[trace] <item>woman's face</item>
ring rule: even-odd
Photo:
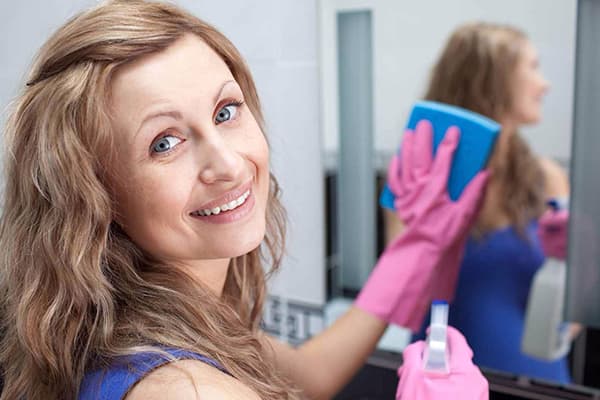
[[[534,124],[540,121],[542,113],[542,99],[549,88],[549,84],[542,74],[539,68],[539,61],[537,51],[529,41],[525,41],[516,68],[513,83],[513,88],[512,117],[517,124]]]
[[[252,113],[245,103],[242,91],[222,59],[198,37],[188,34],[160,53],[154,54],[126,66],[118,72],[112,84],[111,106],[117,156],[113,172],[118,214],[116,220],[135,243],[154,256],[166,262],[193,264],[199,260],[232,258],[251,251],[259,245],[265,233],[265,213],[269,188],[268,148],[263,134]]]

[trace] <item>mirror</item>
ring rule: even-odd
[[[567,193],[573,123],[573,96],[575,77],[575,52],[577,5],[575,0],[561,2],[549,7],[543,0],[511,1],[504,2],[464,0],[411,2],[342,0],[329,0],[320,2],[321,90],[323,144],[328,192],[328,270],[330,307],[337,310],[348,306],[366,279],[377,257],[392,234],[388,216],[381,212],[377,199],[384,183],[387,164],[397,149],[413,103],[425,97],[432,71],[451,33],[466,22],[481,21],[496,25],[509,25],[524,32],[539,61],[539,69],[550,85],[548,90],[536,100],[541,100],[541,118],[518,122],[517,131],[534,155],[529,157],[547,178],[542,197]],[[464,332],[475,353],[475,360],[481,367],[563,383],[584,383],[583,374],[576,365],[578,356],[564,357],[552,362],[541,361],[524,355],[520,347],[529,290],[534,276],[544,262],[539,243],[529,243],[529,239],[536,240],[536,223],[527,220],[521,229],[514,224],[514,219],[498,218],[504,208],[499,203],[509,201],[510,190],[488,192],[485,208],[486,220],[480,236],[469,239],[455,297],[450,307],[450,322]],[[379,345],[388,350],[400,351],[411,339],[410,331],[392,328]],[[545,18],[539,18],[542,9]]]

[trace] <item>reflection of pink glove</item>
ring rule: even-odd
[[[356,301],[358,307],[388,322],[407,327],[414,331],[418,330],[430,304],[433,275],[439,273],[438,266],[444,254],[457,243],[464,239],[474,218],[487,178],[487,172],[481,172],[470,182],[456,203],[449,199],[446,189],[453,154],[459,139],[459,130],[451,127],[438,148],[436,158],[432,160],[431,125],[424,121],[417,125],[416,133],[406,132],[402,147],[402,161],[401,176],[397,178],[400,182],[390,182],[392,191],[403,191],[397,201],[397,208],[410,210],[409,222],[403,233],[385,249]]]
[[[449,399],[472,400],[487,400],[489,396],[488,383],[479,370],[472,362],[472,351],[461,333],[448,325],[447,332],[450,370],[448,374],[428,372],[423,369],[423,353],[427,343],[419,341],[407,346],[403,352],[403,363],[398,372],[400,379],[396,396],[396,400],[445,400]]]
[[[550,209],[543,213],[539,221],[538,229],[538,233],[545,256],[556,258],[563,260],[566,258],[568,222],[569,216],[568,210],[564,209],[557,211]]]
[[[395,157],[390,164],[388,170],[388,184],[396,199],[394,205],[399,217],[405,224],[410,225],[422,210],[422,204],[419,196],[419,191],[414,188],[423,183],[418,180],[422,179],[423,171],[427,171],[429,165],[431,165],[433,140],[432,126],[427,121],[423,121],[416,127],[419,133],[404,140],[411,140],[415,143],[404,143],[401,149],[401,159]],[[453,298],[466,243],[469,236],[465,235],[444,253],[441,259],[440,270],[431,290],[431,298],[451,302]],[[474,223],[479,210],[477,209],[470,224]],[[413,174],[409,173],[412,163],[413,165]]]
[[[431,299],[444,300],[449,303],[453,301],[461,265],[463,258],[467,240],[468,240],[468,235],[466,235],[457,241],[452,247],[447,250],[441,258],[438,268],[439,272],[433,280],[431,291]]]

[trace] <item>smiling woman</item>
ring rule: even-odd
[[[229,258],[245,254],[258,247],[264,236],[266,207],[269,186],[268,148],[264,136],[250,109],[245,105],[243,92],[223,60],[202,40],[194,35],[185,35],[164,51],[145,57],[122,68],[114,76],[111,89],[111,110],[115,140],[119,143],[113,170],[118,220],[125,233],[142,248],[167,262],[183,262],[191,273],[201,275],[215,268],[216,259],[221,259],[221,269],[227,269]],[[206,261],[193,261],[212,259],[207,269]]]
[[[262,129],[262,116],[253,80],[239,53],[225,37],[204,22],[172,6],[136,1],[110,1],[74,18],[52,36],[38,55],[27,87],[15,107],[5,135],[9,153],[1,241],[7,250],[3,255],[4,330],[2,361],[5,372],[5,389],[1,398],[75,398],[85,371],[92,371],[142,349],[160,351],[157,345],[191,350],[211,358],[263,398],[294,397],[293,391],[267,362],[255,333],[264,297],[264,280],[259,245],[263,242],[277,269],[283,237],[283,211],[278,202],[278,184],[269,174],[268,149]],[[28,321],[46,321],[33,330]],[[85,384],[80,390],[84,399],[87,393]]]

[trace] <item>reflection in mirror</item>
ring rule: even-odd
[[[388,161],[397,150],[412,104],[419,99],[435,100],[460,106],[493,118],[502,124],[502,131],[488,166],[493,174],[478,218],[463,253],[458,280],[450,307],[450,323],[464,333],[474,351],[474,360],[482,367],[564,383],[582,382],[581,377],[574,377],[568,357],[563,353],[543,360],[524,353],[521,347],[528,299],[534,277],[547,260],[538,234],[539,222],[549,198],[566,198],[569,194],[568,170],[571,140],[574,74],[576,0],[555,3],[550,9],[543,0],[511,1],[506,2],[458,0],[447,2],[428,1],[405,3],[389,1],[328,0],[321,3],[322,93],[324,146],[330,197],[337,200],[329,204],[330,293],[333,307],[343,307],[359,289],[376,260],[367,255],[380,253],[385,243],[402,233],[402,221],[392,212],[382,212],[374,197],[371,206],[351,207],[344,181],[354,160],[371,159],[370,170],[361,175],[353,174],[352,189],[355,196],[363,199],[381,191]],[[372,58],[372,74],[349,73],[340,53],[352,34],[341,23],[353,15],[366,11],[372,17],[371,52],[364,55],[363,60]],[[372,126],[356,128],[354,121],[362,110],[346,106],[352,101],[345,87],[361,81],[372,82],[372,103],[364,113],[372,115]],[[350,254],[344,233],[353,227],[362,227],[355,235],[371,231],[363,218],[374,209],[379,211],[369,216],[375,234],[360,241],[360,250],[353,246]],[[407,330],[394,330],[383,337],[382,348],[400,350],[412,337]],[[575,338],[580,328],[573,324],[561,325],[566,337]],[[424,336],[421,330],[413,338]],[[544,19],[538,18],[543,7]],[[354,151],[349,159],[345,152]]]
[[[521,350],[521,339],[523,335],[525,308],[534,273],[544,264],[544,252],[538,238],[538,221],[544,211],[546,199],[568,197],[568,185],[565,173],[555,161],[535,155],[519,133],[522,126],[539,123],[542,115],[540,105],[550,86],[541,72],[537,49],[521,30],[507,25],[476,22],[461,25],[453,31],[434,66],[424,99],[452,104],[483,114],[501,123],[502,130],[488,165],[492,173],[477,221],[463,252],[459,276],[452,302],[452,313],[448,322],[463,332],[473,349],[476,363],[491,368],[570,384],[566,357],[552,358],[552,362],[535,360]],[[426,325],[415,337],[423,340]],[[396,216],[391,214],[388,219],[397,220]]]

